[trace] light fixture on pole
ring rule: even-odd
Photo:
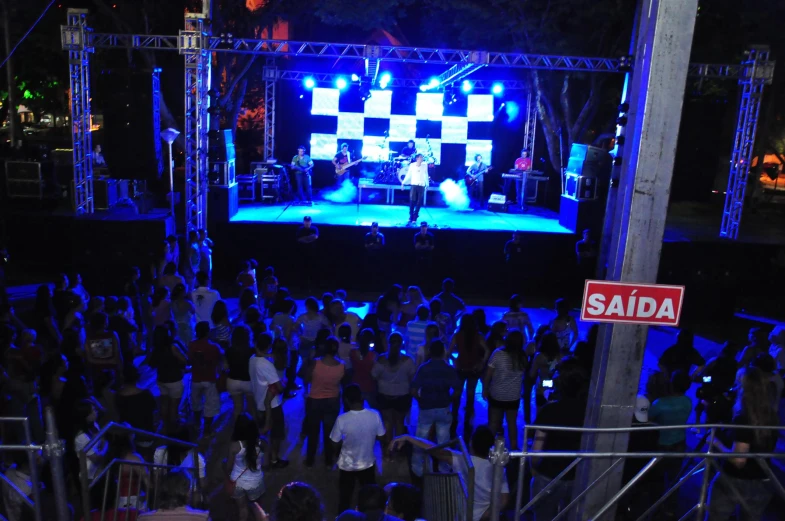
[[[181,132],[173,128],[168,128],[161,131],[160,135],[163,140],[167,142],[169,155],[169,167],[168,167],[170,191],[168,195],[170,206],[171,215],[174,217],[175,213],[174,209],[175,203],[173,173],[173,166],[174,162],[172,152],[172,144]]]

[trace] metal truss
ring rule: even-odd
[[[162,174],[164,166],[160,134],[161,130],[160,111],[160,74],[163,69],[155,67],[152,73],[152,98],[153,120],[153,133],[155,145],[155,155],[157,163],[157,172],[159,176]]]
[[[720,237],[736,240],[738,237],[753,151],[764,86],[772,81],[775,63],[769,60],[769,48],[765,46],[756,46],[746,52],[746,60],[742,64],[743,72],[739,81],[742,88],[731,160],[727,191],[720,233]]]
[[[289,81],[302,81],[308,78],[312,78],[316,84],[332,84],[338,77],[346,77],[346,74],[330,73],[314,73],[303,71],[294,71],[277,69],[277,79]],[[472,85],[473,89],[490,89],[492,85],[497,83],[502,84],[505,90],[525,90],[529,89],[529,85],[526,81],[512,80],[466,80]],[[419,89],[423,82],[421,78],[392,78],[387,88],[412,88]]]
[[[90,99],[90,54],[93,50],[89,45],[89,30],[86,19],[88,11],[83,9],[67,9],[67,25],[61,26],[61,38],[62,48],[68,52],[71,98],[70,102],[73,155],[73,172],[72,195],[74,211],[78,214],[90,214],[94,212],[92,150],[91,127],[92,123]]]
[[[436,78],[439,82],[439,87],[459,81],[489,64],[489,53],[482,51],[472,52],[470,58],[470,62],[454,65]]]
[[[185,18],[185,30],[179,32],[178,47],[185,60],[185,91],[184,102],[185,106],[184,129],[185,153],[185,232],[207,228],[208,159],[209,99],[211,56],[206,46],[208,36],[205,18],[198,14],[186,13]]]
[[[278,71],[273,58],[268,58],[264,71],[265,90],[264,103],[264,152],[263,157],[265,161],[274,158],[275,150],[275,110],[276,104],[275,100],[276,88],[276,81],[278,77]]]

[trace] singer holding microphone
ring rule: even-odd
[[[419,216],[419,212],[423,204],[426,190],[429,185],[428,165],[424,163],[422,154],[417,154],[413,163],[409,165],[407,172],[401,183],[402,190],[408,183],[410,186],[410,212],[408,226],[416,222]]]

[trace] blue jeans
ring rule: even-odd
[[[450,407],[445,408],[427,409],[420,409],[416,432],[416,436],[419,438],[427,439],[431,427],[435,426],[437,442],[439,444],[449,441],[450,429],[452,419]],[[422,449],[415,449],[412,458],[412,472],[419,477],[423,475],[425,453]]]
[[[739,506],[739,521],[756,521],[760,520],[773,494],[768,480],[753,480],[739,479],[720,472],[711,483],[708,499],[708,510],[707,521],[727,521]],[[747,465],[753,463],[749,460]]]
[[[535,521],[549,521],[555,517],[563,507],[567,505],[570,501],[572,496],[573,484],[573,480],[561,480],[553,485],[548,491],[545,496],[539,499],[532,508]],[[534,474],[531,483],[531,498],[533,498],[543,490],[552,480],[550,477]]]

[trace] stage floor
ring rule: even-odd
[[[267,205],[257,204],[240,206],[238,213],[230,221],[239,222],[301,223],[304,216],[310,215],[315,225],[368,226],[375,221],[383,228],[406,227],[408,215],[408,207],[400,205],[383,205],[363,204],[358,207],[356,204],[342,204],[323,201],[317,201],[311,206],[279,205]],[[498,213],[485,210],[456,211],[448,208],[432,207],[421,209],[420,218],[436,228],[445,229],[481,230],[496,231],[511,231],[570,234],[569,229],[560,226],[557,213],[540,208],[533,208],[522,214]]]

